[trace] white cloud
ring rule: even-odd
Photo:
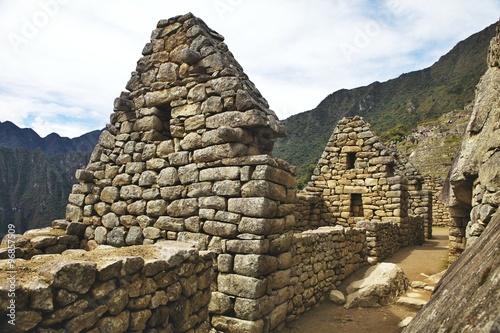
[[[124,88],[145,44],[158,20],[191,11],[224,36],[229,47],[248,75],[281,118],[314,108],[327,95],[341,88],[351,88],[396,77],[402,73],[420,69],[430,65],[459,41],[497,21],[500,4],[495,0],[449,0],[437,1],[381,0],[377,1],[359,0],[272,1],[256,0],[198,0],[176,1],[142,0],[102,1],[49,0],[23,1],[7,0],[0,2],[0,76],[0,121],[10,120],[21,126],[31,126],[43,135],[52,132],[70,136],[78,136],[90,130],[104,127],[112,110],[112,102]]]

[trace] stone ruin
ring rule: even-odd
[[[422,189],[424,179],[401,152],[393,147],[387,146],[371,131],[370,126],[360,116],[345,118],[339,121],[314,171],[308,186],[298,194],[296,213],[296,226],[302,228],[309,229],[313,226],[333,225],[354,226],[385,232],[378,232],[379,240],[371,236],[368,241],[373,247],[368,254],[371,260],[375,262],[394,252],[401,246],[422,244],[425,237],[430,238],[432,234],[432,196],[430,191]],[[382,240],[382,236],[393,241]],[[385,246],[376,246],[377,242]]]
[[[109,331],[118,332],[148,330],[152,332],[272,332],[322,300],[351,273],[366,264],[378,262],[402,246],[421,243],[426,235],[430,237],[431,205],[430,194],[421,187],[423,179],[401,154],[381,143],[361,117],[345,118],[339,122],[307,188],[297,194],[293,165],[271,156],[274,138],[285,136],[284,127],[229,51],[221,36],[191,14],[159,21],[123,93],[115,101],[110,123],[102,134],[86,168],[75,172],[78,180],[69,196],[65,220],[55,220],[50,228],[29,231],[22,235],[7,235],[0,257],[13,260],[4,261],[0,274],[5,282],[10,269],[20,268],[17,285],[0,284],[2,308],[6,310],[9,292],[16,292],[17,331]],[[16,240],[15,249],[10,247],[10,240]],[[4,322],[1,329],[13,329]]]
[[[408,333],[422,332],[423,327],[430,332],[500,332],[500,300],[498,293],[500,286],[500,255],[498,249],[500,229],[500,170],[500,132],[500,94],[498,88],[500,84],[500,30],[497,26],[497,35],[491,40],[487,58],[488,68],[476,88],[476,95],[472,114],[460,150],[449,173],[441,195],[451,212],[449,258],[453,263],[436,286],[429,302],[422,309],[403,332]],[[451,298],[463,301],[450,301]]]
[[[453,163],[441,193],[442,200],[449,209],[451,218],[450,227],[450,241],[449,262],[455,261],[468,245],[472,244],[481,235],[500,205],[500,175],[499,171],[500,159],[500,132],[499,128],[500,118],[500,95],[497,88],[500,83],[500,36],[497,31],[497,35],[491,41],[487,58],[488,69],[476,87],[476,94],[473,109],[461,146],[460,151]]]

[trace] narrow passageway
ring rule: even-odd
[[[376,308],[354,308],[347,310],[341,306],[329,301],[326,294],[325,299],[318,307],[307,312],[283,329],[278,333],[336,333],[340,332],[359,333],[400,333],[402,329],[398,327],[398,323],[408,316],[414,316],[418,310],[413,308],[397,304]],[[405,247],[383,261],[397,264],[403,270],[410,281],[420,281],[431,287],[438,281],[428,278],[433,275],[441,272],[447,267],[448,243],[448,228],[433,228],[433,239],[427,239],[423,245]],[[427,300],[432,292],[422,289],[410,288],[404,296]],[[359,270],[347,278],[338,288],[345,294],[345,289],[351,282],[360,279],[369,266]]]

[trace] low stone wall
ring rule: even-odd
[[[15,251],[15,258],[30,260],[34,255],[49,254],[60,254],[69,249],[79,249],[79,236],[82,235],[87,226],[79,222],[69,222],[62,220],[54,220],[51,227],[29,230],[22,234],[9,234],[4,237],[0,246],[0,260],[9,258],[9,252]]]
[[[294,212],[295,220],[294,231],[304,231],[323,226],[332,226],[336,224],[336,220],[330,212],[329,212],[325,202],[320,196],[311,192],[301,191],[296,194],[295,208]]]
[[[290,282],[293,289],[293,297],[288,307],[287,321],[291,321],[296,318],[319,302],[347,276],[366,263],[365,251],[366,247],[365,230],[356,228],[345,228],[338,226],[336,227],[322,227],[317,229],[295,234],[293,239],[291,251],[292,258],[291,277]]]
[[[357,228],[364,228],[366,231],[366,248],[367,260],[371,265],[381,261],[382,259],[391,255],[399,249],[401,244],[401,230],[398,223],[391,222],[361,221],[357,223]]]
[[[122,332],[151,330],[160,332],[209,332],[208,307],[211,296],[210,288],[215,276],[213,268],[213,253],[206,251],[199,252],[188,244],[177,242],[165,241],[154,245],[136,246],[121,249],[109,248],[97,249],[93,251],[71,250],[61,255],[46,255],[33,257],[30,261],[18,259],[13,262],[8,260],[1,260],[0,315],[11,321],[0,324],[0,330],[4,332],[25,332],[29,331],[46,332],[60,330],[71,332]]]

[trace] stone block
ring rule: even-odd
[[[195,132],[191,132],[186,135],[180,142],[180,146],[181,146],[183,150],[193,150],[202,147],[202,142],[201,135]]]
[[[241,156],[247,154],[248,148],[246,145],[239,143],[227,143],[223,144],[211,146],[194,151],[193,157],[194,161],[198,163],[203,162],[209,162],[218,160],[226,158]]]
[[[247,233],[259,235],[266,235],[280,233],[284,231],[285,220],[282,218],[275,219],[259,218],[242,217],[241,221],[238,227],[238,231],[241,233]]]
[[[226,273],[232,273],[233,269],[234,259],[232,255],[230,254],[222,253],[224,254],[219,254],[217,257],[217,267],[219,271],[219,272]]]
[[[71,193],[68,197],[68,201],[71,205],[72,204],[79,206],[82,206],[84,203],[85,195],[83,194],[78,194]]]
[[[209,197],[205,197],[199,198],[199,207],[205,209],[212,209],[225,210],[226,208],[226,200],[224,197],[218,196],[211,196]]]
[[[168,200],[173,200],[178,199],[182,197],[185,190],[185,188],[182,184],[177,186],[172,186],[162,187],[160,190],[160,194],[163,199]]]
[[[183,232],[179,232],[178,235],[177,239],[179,242],[183,242],[187,243],[192,244],[199,250],[205,250],[208,248],[209,240],[209,235],[201,234],[203,233]]]
[[[87,292],[93,284],[95,280],[97,271],[97,265],[91,262],[74,260],[59,260],[55,261],[51,261],[45,264],[40,268],[39,272],[42,277],[46,278],[53,287],[66,289],[71,292],[76,292],[80,294],[83,294]]]
[[[212,292],[211,300],[209,304],[208,309],[210,313],[219,314],[223,314],[229,312],[233,307],[233,303],[232,297],[220,292]]]
[[[234,274],[219,274],[218,279],[218,291],[231,295],[248,298],[258,298],[264,295],[266,291],[267,287],[267,279],[261,279]]]
[[[174,152],[174,145],[173,140],[166,140],[161,142],[157,145],[156,152],[157,156],[160,158],[164,158],[168,157],[168,155]]]
[[[177,86],[172,88],[155,91],[145,93],[145,102],[147,107],[160,106],[181,98],[187,97],[187,90],[185,86]]]
[[[274,303],[273,298],[266,295],[258,299],[251,299],[238,297],[235,301],[234,306],[234,310],[237,317],[242,319],[249,320],[255,320],[263,318],[267,314],[272,311],[274,307]]]
[[[253,139],[251,134],[248,131],[241,128],[235,128],[224,126],[220,127],[203,133],[202,138],[202,143],[204,147],[225,143],[232,142],[238,142],[246,144],[250,143]]]
[[[221,222],[217,221],[213,221],[207,220],[206,222],[205,220],[203,227],[203,231],[211,235],[225,237],[233,237],[237,235],[237,226],[234,224]]]
[[[198,200],[195,198],[189,198],[187,199],[180,199],[172,201],[168,206],[166,212],[167,210],[168,215],[175,217],[183,217],[195,215],[198,211]]]
[[[119,226],[120,223],[118,217],[115,213],[114,213],[111,212],[106,214],[102,217],[101,222],[102,223],[104,227],[111,229],[115,227]]]
[[[130,214],[138,216],[144,214],[146,209],[146,201],[144,200],[139,200],[127,205],[127,212]]]
[[[285,187],[277,184],[270,181],[264,180],[251,180],[243,185],[241,188],[241,195],[244,197],[258,197],[262,196],[270,199],[283,202],[287,202],[287,192]]]
[[[142,188],[136,185],[127,185],[120,188],[120,197],[125,200],[134,199],[140,199],[142,198],[143,190]]]
[[[180,152],[175,152],[168,155],[168,158],[170,165],[174,166],[178,166],[185,165],[189,163],[189,152],[186,152],[182,151]]]
[[[234,267],[233,269],[235,273],[242,275],[254,277],[266,276],[276,271],[278,264],[276,257],[260,254],[237,254],[234,258]]]
[[[160,132],[163,131],[163,121],[158,116],[154,115],[149,115],[151,116],[147,116],[137,119],[134,124],[133,130],[137,132],[142,132],[146,131],[153,130]]]
[[[154,224],[154,227],[162,230],[179,232],[184,230],[184,219],[182,218],[178,218],[167,216],[160,216]]]
[[[152,200],[147,202],[146,208],[146,212],[148,216],[160,216],[164,214],[167,210],[169,206],[167,201],[163,200],[164,199],[160,199],[158,200]]]
[[[286,302],[282,304],[275,307],[270,316],[270,329],[273,329],[277,327],[281,324],[285,322],[286,317],[287,313],[287,304]]]
[[[241,218],[240,214],[233,213],[219,210],[220,211],[217,211],[213,218],[214,219],[219,221],[231,223],[236,224],[238,224]]]
[[[190,164],[183,166],[179,167],[178,171],[178,175],[179,179],[182,184],[188,184],[198,182],[199,175],[199,171],[196,165],[197,164]]]
[[[269,165],[257,165],[255,170],[252,175],[252,179],[259,180],[267,180],[289,187],[294,188],[296,185],[296,181],[295,177],[291,174],[283,170],[274,167]]]
[[[179,178],[177,174],[177,169],[172,167],[168,167],[160,171],[157,181],[159,186],[169,186],[179,184]]]
[[[275,217],[277,209],[277,205],[274,201],[267,198],[259,197],[252,197],[250,198],[232,198],[228,199],[228,210],[232,212],[239,213],[251,217]]]
[[[219,316],[213,316],[212,321],[212,326],[216,329],[220,331],[227,332],[255,333],[262,333],[264,329],[264,324],[263,320],[251,321],[239,319],[231,317],[222,316],[218,315]]]
[[[219,167],[204,169],[200,170],[199,179],[201,181],[213,181],[232,180],[239,179],[240,175],[240,168],[235,166],[229,166],[225,167]]]
[[[125,232],[123,228],[124,227],[116,227],[112,229],[112,230],[108,232],[106,236],[106,240],[107,244],[116,247],[121,247],[126,245],[125,242]]]

